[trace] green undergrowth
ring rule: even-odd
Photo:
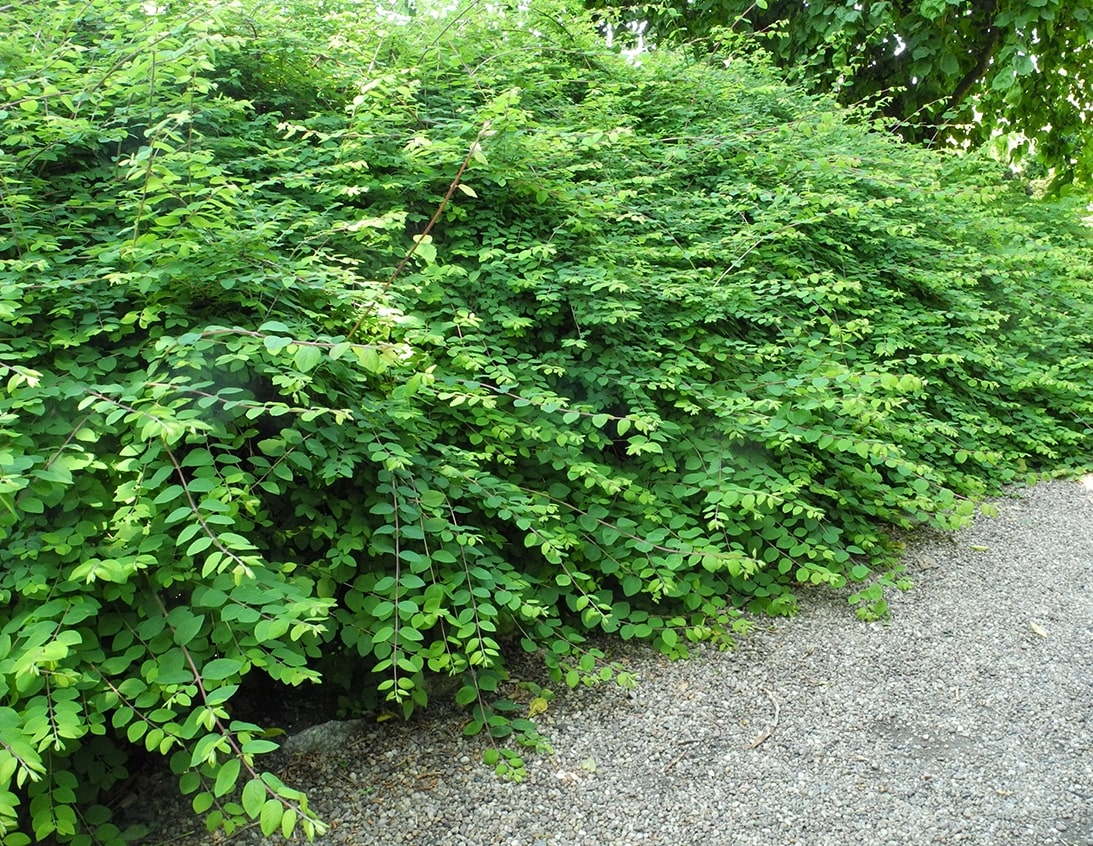
[[[828,102],[787,86],[742,42],[703,62],[662,50],[630,60],[609,51],[581,13],[558,4],[405,20],[345,3],[132,4],[63,1],[9,6],[0,51],[5,80],[0,128],[0,597],[6,610],[0,628],[0,828],[5,846],[51,837],[79,844],[122,842],[109,807],[134,748],[165,756],[211,828],[322,831],[304,796],[259,766],[276,741],[232,709],[243,681],[341,685],[347,701],[411,712],[427,704],[431,678],[453,676],[470,732],[542,745],[527,709],[505,698],[506,657],[521,649],[543,661],[558,685],[617,679],[620,669],[585,641],[599,631],[683,657],[696,641],[729,646],[752,613],[793,614],[798,586],[848,588],[866,615],[883,612],[883,576],[895,556],[886,527],[960,526],[983,496],[1028,473],[1088,463],[1093,399],[1090,236],[1074,204],[1033,202],[990,162],[911,149]],[[487,759],[518,776],[520,756],[500,746]]]

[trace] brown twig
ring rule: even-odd
[[[489,121],[485,121],[448,188],[444,197],[423,231],[415,239],[414,243],[384,284],[380,291],[382,295],[400,275],[420,245],[429,234],[446,207],[459,184],[464,173],[475,153],[479,151],[481,141],[489,129]],[[366,318],[372,311],[368,307],[346,335],[343,341],[348,342],[360,328]]]
[[[679,754],[666,765],[662,772],[666,773],[682,760],[686,756],[687,752],[685,751]],[[679,745],[688,746],[709,741],[709,738],[698,738],[681,741]]]
[[[774,715],[771,724],[752,741],[746,748],[750,750],[756,749],[763,743],[770,738],[779,725],[780,711],[780,705],[770,690],[761,687],[762,692],[766,694],[773,706],[774,710]]]

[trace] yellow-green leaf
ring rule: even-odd
[[[272,798],[266,801],[262,807],[259,818],[260,828],[264,836],[269,836],[278,828],[281,823],[284,809],[280,801]]]
[[[319,347],[311,345],[299,346],[294,356],[294,365],[300,371],[306,373],[313,369],[321,360],[323,355],[322,351]]]

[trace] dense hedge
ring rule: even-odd
[[[0,825],[6,846],[51,836],[80,844],[120,842],[106,805],[133,746],[165,755],[211,826],[317,830],[305,799],[256,764],[276,744],[233,712],[233,697],[248,674],[295,686],[322,678],[410,711],[427,703],[429,675],[456,675],[475,730],[540,743],[532,724],[496,695],[511,649],[537,653],[563,684],[612,677],[617,669],[581,645],[594,629],[647,641],[673,656],[704,639],[728,644],[750,610],[791,614],[796,585],[858,586],[852,596],[866,616],[882,614],[887,525],[958,525],[984,493],[1028,472],[1088,463],[1093,402],[1090,235],[1073,206],[1036,203],[988,162],[923,153],[782,82],[743,43],[703,64],[666,51],[629,59],[609,52],[581,14],[560,5],[407,20],[323,1],[259,7],[62,1],[10,6],[0,52],[6,83],[0,128],[0,372],[0,598],[7,609],[0,631]],[[519,775],[519,757],[504,749],[500,768]]]

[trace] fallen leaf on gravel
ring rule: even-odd
[[[1030,628],[1034,633],[1043,638],[1048,638],[1048,632],[1041,626],[1035,622],[1030,622]]]

